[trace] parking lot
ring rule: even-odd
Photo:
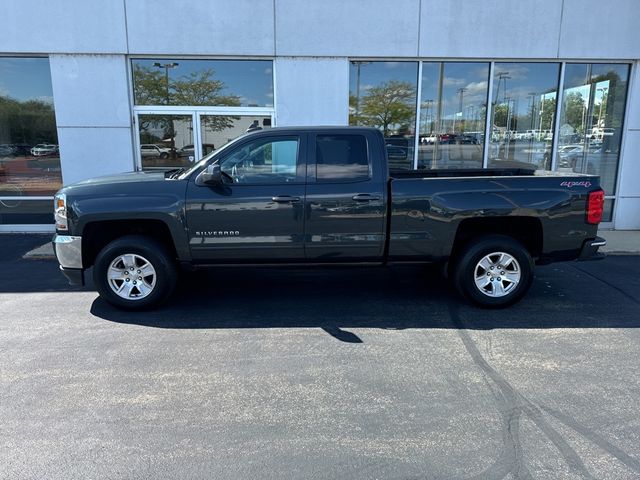
[[[640,478],[640,256],[611,256],[601,262],[557,264],[538,268],[532,290],[520,304],[505,310],[481,310],[463,303],[432,268],[418,267],[306,269],[221,268],[185,275],[173,300],[160,310],[138,313],[119,312],[99,299],[93,289],[68,287],[54,260],[22,260],[23,253],[47,241],[45,236],[5,234],[0,243],[0,478],[87,479],[91,478],[342,479],[623,479]]]

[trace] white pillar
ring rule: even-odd
[[[615,230],[640,230],[640,61],[636,61],[633,66],[629,88],[627,103],[628,110],[624,127],[624,134],[621,153],[619,182],[616,202],[617,202],[614,224]]]
[[[132,140],[132,112],[130,104],[127,69],[128,65],[125,55],[105,55],[57,54],[50,56],[50,63],[55,110],[60,149],[62,176],[65,185],[96,176],[130,171],[134,170],[134,154]]]

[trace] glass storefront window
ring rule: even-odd
[[[491,128],[488,166],[497,168],[505,167],[551,169],[551,150],[553,141],[554,121],[560,67],[559,63],[526,63],[498,63],[494,64],[493,95],[491,103]]]
[[[441,63],[423,62],[422,72],[418,160],[418,168],[481,168],[482,166],[489,70],[489,63],[453,62]]]
[[[165,168],[188,166],[193,159],[193,119],[192,115],[169,115],[141,114],[138,118],[140,145],[140,153],[143,169],[158,168]]]
[[[199,115],[202,135],[202,148],[203,156],[223,146],[243,134],[249,132],[256,130],[267,129],[271,127],[271,116],[232,116],[210,115]]]
[[[52,196],[62,185],[59,151],[49,64],[49,58],[0,57],[0,223],[5,224],[32,223],[52,223],[51,210],[51,202],[33,199],[29,201],[29,197]]]
[[[135,105],[208,106],[241,107],[273,107],[273,95],[272,62],[268,60],[203,60],[181,59],[132,59]]]
[[[412,169],[414,161],[418,62],[386,62],[350,61],[349,124],[376,127],[382,131],[387,145],[390,169]]]
[[[601,184],[607,195],[615,195],[616,180],[622,133],[622,123],[625,109],[629,68],[628,64],[566,64],[560,119],[558,146],[556,157],[557,169],[561,171],[596,174],[601,176]]]
[[[271,116],[223,115],[204,114],[186,115],[162,114],[146,114],[140,113],[138,117],[141,165],[143,169],[166,169],[191,166],[198,160],[194,143],[194,121],[199,122],[201,141],[201,152],[203,156],[209,154],[242,134],[258,129],[271,128]]]

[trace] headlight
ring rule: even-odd
[[[57,194],[54,198],[54,210],[55,228],[58,230],[67,230],[68,228],[67,216],[66,195],[64,194]]]

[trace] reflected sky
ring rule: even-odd
[[[381,62],[359,61],[352,61],[350,64],[350,93],[355,96],[357,89],[357,76],[358,64],[360,67],[360,95],[363,96],[371,88],[392,80],[409,83],[417,86],[418,62]]]
[[[223,82],[225,87],[219,94],[224,95],[239,95],[242,106],[273,106],[273,72],[272,61],[268,60],[198,60],[176,59],[132,59],[133,68],[138,65],[152,70],[158,70],[164,74],[164,68],[156,67],[154,63],[168,64],[177,63],[176,67],[168,69],[170,81],[189,76],[193,73],[211,69],[215,71],[215,79]]]
[[[493,101],[501,104],[510,99],[526,99],[532,96],[537,97],[538,101],[546,94],[557,91],[559,78],[560,63],[528,63],[496,63],[494,69]],[[530,107],[527,101],[511,103],[517,115],[526,115]],[[499,81],[499,77],[502,72],[503,80]],[[546,95],[546,98],[553,98],[553,95]]]
[[[53,104],[53,97],[51,81],[51,76],[48,58],[31,58],[9,57],[0,57],[0,96],[9,97],[18,101],[38,100]]]

